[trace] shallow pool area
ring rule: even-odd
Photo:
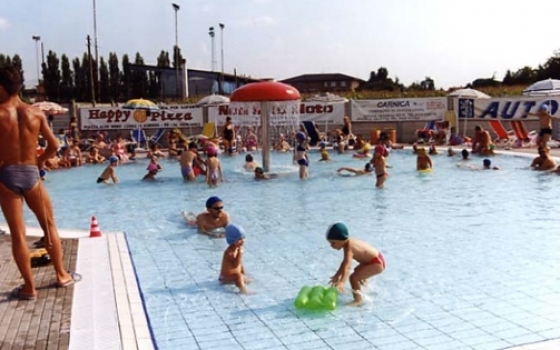
[[[390,175],[383,189],[376,189],[374,176],[338,176],[335,171],[342,166],[363,168],[365,160],[353,159],[350,152],[340,156],[331,150],[332,162],[318,162],[319,153],[311,151],[310,179],[300,181],[291,154],[272,154],[271,169],[281,175],[271,181],[257,181],[241,168],[245,157],[221,157],[227,182],[210,190],[200,177],[196,183],[183,183],[177,161],[162,160],[163,169],[155,183],[139,181],[146,172],[147,158],[117,167],[120,182],[117,186],[94,183],[105,165],[89,165],[67,171],[49,172],[46,182],[52,198],[59,228],[88,230],[91,216],[95,214],[102,230],[125,232],[155,343],[158,349],[499,349],[560,337],[560,244],[555,229],[559,226],[560,176],[530,171],[530,158],[500,155],[491,159],[501,170],[474,170],[457,166],[466,162],[443,154],[433,156],[434,172],[422,175],[415,171],[416,161],[410,150],[394,150],[388,158]],[[344,305],[352,299],[348,288],[339,298],[339,306],[333,312],[306,312],[295,309],[293,301],[302,285],[326,284],[342,260],[342,252],[331,249],[324,235],[329,224],[340,219],[348,225],[351,236],[367,241],[382,251],[388,265],[384,273],[371,279],[366,290],[366,306],[359,308]],[[180,211],[201,212],[208,196],[219,195],[233,221],[246,229],[244,264],[253,282],[247,286],[253,295],[239,295],[234,286],[223,286],[217,281],[226,239],[209,239],[184,223]],[[475,157],[467,163],[480,168],[483,159]],[[36,220],[26,211],[27,224],[37,226]]]

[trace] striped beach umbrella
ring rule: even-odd
[[[156,111],[160,110],[156,103],[152,102],[152,101],[140,98],[138,99],[132,99],[127,101],[122,107],[122,108],[135,110],[139,109],[141,110],[152,111]]]

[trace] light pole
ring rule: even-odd
[[[180,6],[176,3],[172,3],[172,6],[175,12],[175,42],[174,53],[175,51],[174,58],[176,67],[176,95],[178,99],[180,95],[179,80],[179,68],[180,64],[179,61],[178,32],[178,11],[180,10]]]
[[[219,23],[220,30],[220,34],[221,56],[221,68],[222,76],[224,73],[224,34],[223,36],[225,26],[223,23]]]
[[[220,31],[220,36],[221,56],[221,75],[220,73],[221,79],[219,89],[219,93],[222,94],[224,93],[224,38],[223,34],[225,26],[223,23],[219,23]]]
[[[214,38],[215,36],[214,27],[210,27],[209,30],[209,34],[211,38],[211,71],[215,71],[215,43]]]
[[[40,83],[40,67],[39,48],[39,42],[41,39],[41,37],[39,36],[32,36],[32,38],[36,43],[36,51],[37,69],[37,77],[38,81],[37,85],[41,84]]]

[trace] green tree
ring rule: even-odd
[[[110,91],[110,87],[109,70],[106,62],[103,57],[101,57],[99,67],[99,76],[100,92],[99,101],[103,102],[107,102],[111,100]]]
[[[74,94],[74,90],[73,73],[70,66],[70,62],[68,57],[64,53],[61,57],[61,72],[60,95],[60,101],[69,101],[75,98]]]
[[[121,90],[122,85],[120,81],[120,77],[119,62],[118,57],[116,53],[109,53],[108,67],[109,71],[109,98],[114,101],[118,101],[120,98],[120,96],[124,96],[124,94]]]
[[[22,61],[20,56],[18,54],[14,54],[12,58],[10,64],[19,71],[22,77],[22,90],[26,89],[24,83],[25,81]]]
[[[120,75],[120,80],[122,88],[123,96],[125,99],[129,99],[131,95],[131,91],[130,87],[131,81],[130,71],[128,66],[130,65],[130,61],[128,55],[124,54],[122,59],[122,63],[123,71]]]
[[[160,67],[170,67],[170,63],[169,54],[167,51],[164,51],[162,50],[159,55],[157,59],[157,66]]]
[[[134,70],[136,71],[131,72],[131,80],[132,92],[134,97],[141,97],[139,98],[146,97],[147,99],[148,93],[148,87],[149,89],[147,74],[145,71]],[[144,61],[141,55],[137,51],[135,58],[135,65],[144,65]]]
[[[74,88],[75,86],[74,94],[75,98],[79,101],[86,101],[88,97],[88,90],[87,83],[88,81],[87,76],[87,72],[82,65],[79,58],[75,58],[72,62],[73,69],[74,73]]]
[[[173,63],[172,65],[174,69],[177,69],[177,67],[181,68],[181,64],[183,61],[183,57],[181,53],[181,49],[179,47],[175,46],[174,47],[174,52]]]
[[[60,62],[55,52],[49,49],[46,62],[42,64],[42,70],[43,82],[47,99],[49,100],[56,101],[60,101],[60,85],[61,81]]]

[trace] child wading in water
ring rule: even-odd
[[[97,183],[109,183],[109,180],[112,180],[115,184],[119,182],[119,180],[117,176],[116,177],[115,167],[117,167],[119,160],[116,156],[111,156],[109,159],[110,164],[105,169],[98,179],[97,178]]]
[[[214,148],[208,148],[206,152],[208,157],[206,161],[207,170],[206,175],[206,181],[209,187],[218,187],[218,181],[224,182],[224,177],[220,161],[217,157],[217,150]]]
[[[144,176],[142,180],[155,180],[155,177],[158,172],[163,169],[162,168],[161,166],[158,162],[158,157],[154,155],[153,157],[152,155],[150,162],[147,167],[148,173]]]
[[[306,179],[309,175],[308,169],[309,163],[309,159],[307,154],[308,146],[305,133],[300,131],[296,133],[297,144],[294,153],[294,160],[299,166],[299,175],[300,179]]]
[[[376,180],[376,188],[383,188],[383,185],[389,175],[386,171],[386,160],[384,155],[386,150],[383,146],[377,145],[374,149],[374,155],[372,161],[375,168]]]
[[[245,284],[248,282],[245,271],[242,259],[243,253],[243,247],[245,236],[245,232],[242,227],[230,223],[226,228],[226,240],[229,246],[224,252],[219,280],[223,284],[229,284],[234,283],[239,289],[241,294],[248,294]]]
[[[385,262],[382,253],[367,243],[353,238],[349,238],[348,230],[345,224],[341,222],[336,222],[327,229],[326,237],[332,248],[337,250],[344,249],[344,257],[340,266],[335,275],[330,278],[330,283],[341,292],[343,292],[345,282],[349,278],[352,289],[354,300],[350,305],[359,306],[363,305],[363,296],[361,290],[367,279],[383,272],[385,268]],[[359,264],[355,268],[353,273],[349,276],[352,260],[356,260]]]

